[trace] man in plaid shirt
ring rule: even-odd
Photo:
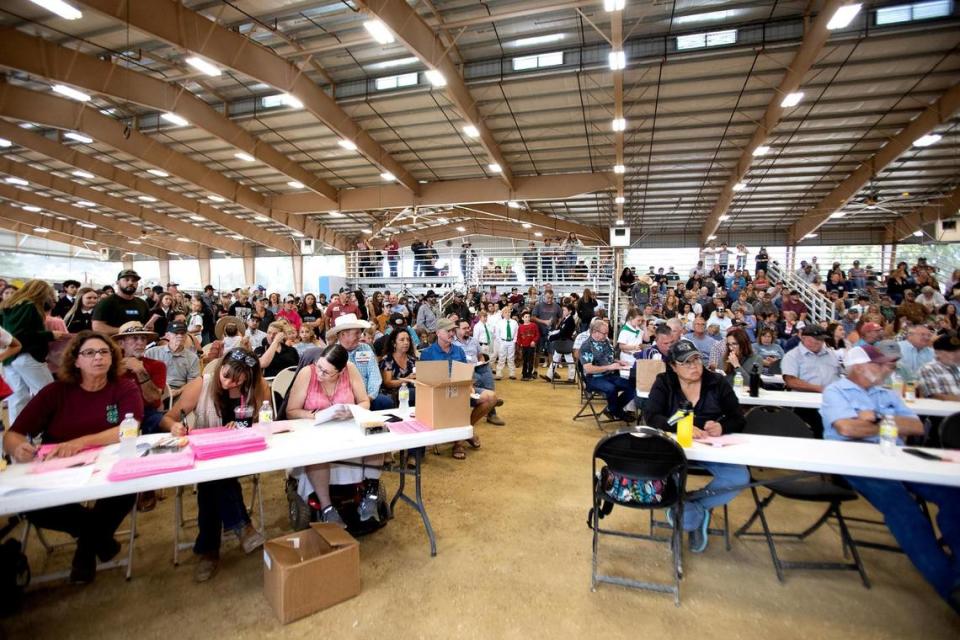
[[[919,371],[918,391],[922,396],[947,401],[960,401],[960,337],[952,333],[941,336],[934,342],[935,360],[924,365]]]

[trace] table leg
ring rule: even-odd
[[[418,511],[424,524],[430,544],[431,557],[436,556],[436,538],[424,505],[422,497],[422,462],[425,449],[422,446],[411,451],[402,451],[399,472],[400,477],[397,491],[390,503],[390,509],[392,513],[398,500],[402,500]],[[414,475],[415,481],[415,501],[405,493],[405,479],[408,474]],[[412,471],[406,468],[409,455],[413,455],[414,467]]]

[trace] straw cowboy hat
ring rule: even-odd
[[[224,316],[219,319],[215,327],[215,335],[216,339],[221,340],[223,339],[225,327],[229,324],[235,324],[238,330],[238,334],[242,334],[245,329],[244,323],[236,316]]]
[[[111,337],[116,340],[131,336],[145,336],[151,339],[156,339],[159,335],[155,332],[147,329],[138,321],[130,321],[121,325],[116,333]]]
[[[344,330],[357,329],[364,330],[372,326],[369,322],[358,319],[355,314],[350,313],[339,316],[335,322],[335,326],[328,330],[328,335],[336,336],[340,332]]]

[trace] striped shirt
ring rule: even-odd
[[[919,371],[919,378],[918,389],[921,395],[928,397],[936,395],[960,395],[960,367],[945,365],[936,360],[921,367]]]

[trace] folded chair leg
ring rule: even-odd
[[[870,589],[871,584],[866,574],[856,543],[851,536],[841,511],[839,503],[835,503],[831,508],[837,519],[841,533],[841,536],[844,542],[849,548],[865,588]]]
[[[764,508],[770,504],[775,496],[775,494],[771,493],[760,502],[746,522],[739,528],[737,530],[734,535],[738,537],[747,533],[759,516],[760,506],[765,507]]]
[[[835,512],[835,505],[830,505],[821,517],[816,522],[801,533],[795,535],[798,539],[803,540],[823,526]]]
[[[766,538],[778,579],[782,585],[785,581],[782,565],[777,553],[773,537],[771,533],[765,516],[764,509],[755,486],[750,488],[752,492],[763,531]]]
[[[723,507],[724,527],[724,536],[726,551],[731,551],[730,529],[729,524],[728,505],[724,503]]]

